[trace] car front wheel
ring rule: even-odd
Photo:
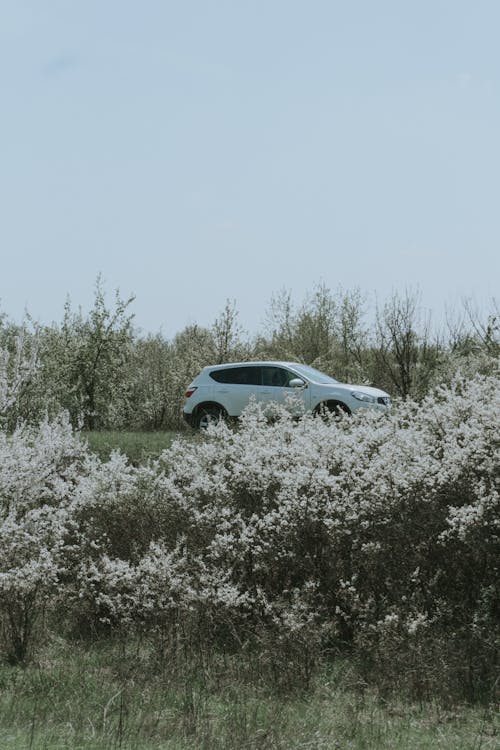
[[[316,407],[314,414],[326,420],[333,418],[339,417],[344,413],[349,415],[351,413],[348,407],[344,403],[337,401],[326,401],[328,402],[323,402]]]

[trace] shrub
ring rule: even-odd
[[[318,654],[325,650],[354,649],[367,673],[383,686],[407,685],[417,695],[438,691],[475,699],[490,693],[495,683],[498,660],[499,421],[500,399],[497,377],[478,376],[441,387],[419,405],[409,400],[387,414],[369,411],[327,422],[308,416],[294,421],[285,409],[278,409],[271,424],[257,404],[249,407],[237,430],[220,423],[198,442],[178,441],[147,467],[132,467],[117,453],[106,463],[90,457],[63,419],[1,438],[2,534],[6,542],[0,554],[0,577],[7,602],[2,621],[19,607],[18,621],[47,604],[73,619],[82,634],[112,628],[137,629],[155,636],[172,654],[201,653],[207,649],[257,651],[273,680],[307,682]],[[18,635],[4,624],[4,638],[11,641],[11,652],[22,658],[26,650],[13,645]]]
[[[441,388],[419,406],[409,401],[392,414],[366,412],[338,422],[323,422],[307,416],[295,423],[284,410],[269,425],[259,407],[250,407],[237,431],[221,425],[211,430],[203,443],[177,442],[147,469],[134,470],[119,461],[101,466],[93,478],[94,486],[79,512],[79,528],[90,553],[80,559],[79,596],[98,605],[99,619],[150,628],[197,622],[196,628],[186,628],[192,638],[214,642],[218,633],[238,644],[258,639],[292,642],[354,647],[366,655],[366,663],[383,664],[386,677],[397,652],[432,662],[437,643],[446,643],[452,632],[455,646],[446,649],[455,677],[472,695],[491,678],[495,658],[498,520],[498,380],[479,376],[472,381],[456,381],[451,388]]]
[[[23,661],[27,655],[35,623],[57,593],[59,578],[65,564],[63,551],[65,547],[68,526],[71,516],[71,504],[75,489],[92,465],[83,445],[73,433],[67,417],[63,416],[50,423],[46,421],[38,427],[20,426],[10,436],[0,432],[0,622],[1,646],[10,661]]]

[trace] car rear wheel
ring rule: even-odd
[[[212,424],[216,424],[220,421],[225,418],[225,412],[222,407],[212,404],[204,406],[202,404],[198,409],[195,417],[194,424],[195,428],[202,430],[206,429]]]

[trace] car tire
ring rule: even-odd
[[[320,403],[316,408],[314,414],[324,419],[330,419],[333,415],[333,418],[340,417],[344,414],[350,415],[351,411],[343,402],[332,401]]]
[[[209,404],[205,406],[203,404],[198,408],[194,420],[194,427],[199,430],[206,430],[210,424],[216,424],[225,418],[226,414],[223,408],[213,404]]]

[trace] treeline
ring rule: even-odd
[[[228,300],[223,310],[211,326],[189,325],[170,340],[161,334],[142,333],[134,327],[133,297],[123,299],[117,291],[112,302],[107,301],[101,278],[97,278],[92,309],[85,314],[66,301],[62,322],[41,326],[29,317],[19,326],[0,313],[0,346],[12,356],[0,374],[16,391],[16,398],[3,406],[3,427],[12,430],[19,421],[35,422],[67,410],[73,425],[88,429],[126,429],[149,430],[177,429],[183,425],[181,413],[185,387],[204,365],[240,360],[271,359],[306,362],[345,382],[376,384],[396,397],[421,400],[435,384],[450,382],[456,374],[490,373],[497,369],[500,352],[500,312],[494,300],[487,311],[479,311],[471,301],[464,301],[460,309],[449,312],[445,323],[437,327],[430,313],[424,313],[418,291],[396,292],[370,310],[367,299],[359,289],[333,291],[321,283],[302,302],[296,303],[288,291],[277,293],[270,301],[261,332],[249,336],[241,327],[235,302]]]

